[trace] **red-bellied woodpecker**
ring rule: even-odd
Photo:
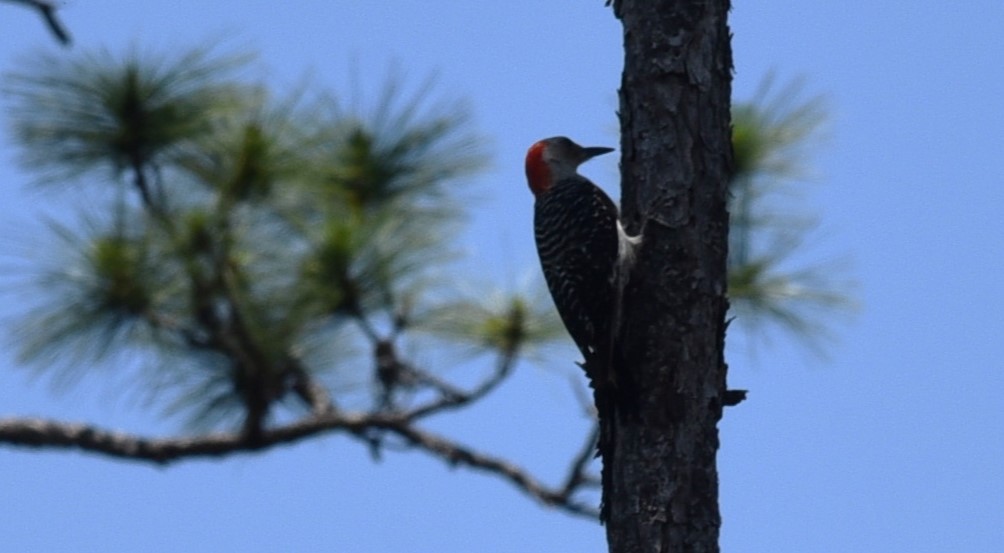
[[[529,148],[526,159],[526,173],[530,189],[535,194],[534,227],[537,248],[546,282],[563,323],[584,357],[584,367],[594,389],[594,397],[601,425],[599,452],[604,458],[604,496],[608,493],[608,465],[611,459],[613,443],[613,419],[624,396],[625,375],[616,374],[614,341],[620,321],[620,301],[627,273],[639,238],[627,236],[620,222],[616,206],[606,193],[576,171],[578,166],[589,159],[614,150],[604,147],[583,147],[565,137],[554,137],[538,141]]]

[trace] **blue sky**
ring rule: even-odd
[[[832,114],[825,141],[806,160],[814,172],[803,203],[824,221],[809,250],[809,259],[851,258],[861,309],[852,321],[840,326],[826,361],[808,354],[788,340],[729,350],[731,384],[751,390],[750,399],[722,421],[720,465],[724,552],[992,551],[1004,540],[1004,390],[1002,329],[1004,253],[1004,67],[1000,63],[1004,7],[999,1],[884,3],[867,2],[819,3],[769,0],[736,4],[733,13],[736,99],[748,98],[764,74],[773,68],[782,80],[803,76],[809,92],[825,94]],[[521,170],[526,146],[545,135],[566,134],[584,143],[616,145],[616,94],[621,64],[620,27],[600,2],[301,2],[295,9],[276,2],[70,2],[62,13],[79,49],[141,45],[169,51],[221,36],[225,45],[257,49],[261,75],[280,90],[294,88],[307,76],[320,85],[344,90],[355,66],[365,86],[376,85],[394,62],[416,81],[437,71],[442,92],[469,99],[481,131],[492,139],[493,166],[473,183],[479,198],[462,245],[492,279],[504,285],[536,270],[530,227],[531,200]],[[81,454],[0,448],[0,536],[9,551],[605,551],[602,527],[541,507],[494,477],[453,469],[418,453],[390,454],[377,465],[360,446],[341,437],[328,437],[258,455],[244,455],[221,461],[193,461],[162,469]],[[585,428],[565,383],[571,370],[562,359],[550,366],[523,363],[512,382],[473,412],[437,423],[436,429],[521,462],[552,481],[557,478]],[[0,416],[37,415],[168,434],[174,427],[152,417],[124,389],[89,384],[58,394],[17,367],[10,349],[0,351]],[[21,252],[20,234],[7,232],[50,210],[45,196],[27,190],[4,126],[0,148],[0,217],[3,221],[0,257]],[[57,49],[34,13],[0,3],[0,73],[31,48]],[[586,171],[616,195],[616,158],[594,162]]]

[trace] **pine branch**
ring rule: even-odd
[[[545,485],[526,470],[502,458],[484,453],[411,425],[406,414],[356,414],[329,411],[323,414],[310,416],[292,424],[265,430],[253,442],[241,433],[219,433],[189,437],[150,439],[133,434],[109,431],[93,426],[40,419],[0,418],[0,443],[25,447],[53,449],[74,449],[96,453],[120,459],[165,465],[183,460],[201,457],[220,457],[241,453],[254,452],[315,437],[328,432],[342,431],[362,436],[373,430],[390,433],[401,438],[410,446],[430,453],[452,466],[463,466],[487,472],[503,478],[528,495],[547,505],[588,518],[596,518],[596,510],[574,499],[572,494],[593,483],[582,475],[586,463],[581,452],[572,465],[573,474],[566,479],[565,485],[555,488]],[[595,439],[590,435],[590,448]]]

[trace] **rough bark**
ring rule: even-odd
[[[607,533],[611,552],[717,552],[720,522],[716,455],[719,443],[717,426],[725,399],[726,366],[723,353],[726,318],[727,186],[732,160],[730,140],[731,50],[727,16],[729,0],[622,0],[614,6],[624,28],[625,63],[620,94],[622,166],[622,212],[630,231],[643,233],[644,241],[624,297],[624,322],[619,340],[624,369],[631,371],[638,390],[636,414],[618,418],[618,440],[611,465],[612,485]]]

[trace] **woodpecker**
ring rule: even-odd
[[[601,430],[599,453],[604,459],[603,479],[604,497],[609,493],[609,466],[613,450],[613,419],[624,396],[626,375],[616,375],[614,340],[620,321],[620,302],[629,267],[641,238],[628,236],[621,224],[615,204],[605,192],[577,172],[579,165],[591,158],[614,151],[605,147],[582,147],[566,137],[554,137],[537,141],[527,152],[525,167],[529,187],[535,197],[534,228],[538,252],[546,282],[563,323],[584,357],[583,367],[591,382]],[[606,519],[606,500],[600,516]]]
[[[583,147],[565,137],[554,137],[538,141],[529,148],[526,159],[526,173],[529,186],[535,197],[534,216],[535,239],[545,279],[562,321],[584,357],[586,371],[594,385],[605,384],[611,375],[597,374],[608,363],[619,293],[618,287],[639,240],[627,235],[620,223],[616,206],[605,192],[577,172],[578,165],[590,159],[614,150],[606,147]]]

